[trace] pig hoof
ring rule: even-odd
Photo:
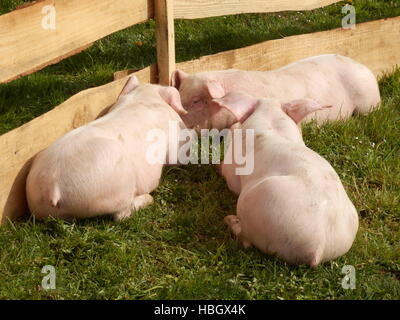
[[[114,221],[118,221],[117,222],[124,220],[128,218],[132,215],[132,209],[130,208],[119,212],[115,214],[114,215]]]
[[[224,218],[224,221],[228,226],[230,230],[233,234],[235,237],[239,237],[239,236],[241,232],[241,227],[239,218],[235,215],[229,215]]]
[[[240,241],[242,245],[245,249],[252,247],[252,246],[251,242],[250,242],[247,240],[243,238],[241,238]]]
[[[235,215],[229,215],[224,218],[224,221],[229,227],[240,222],[239,218]]]
[[[314,269],[317,268],[317,267],[321,261],[322,260],[323,248],[321,245],[312,255],[311,258],[308,263],[309,266]]]
[[[153,197],[149,194],[145,194],[134,198],[133,205],[135,211],[146,207],[147,206],[153,203]]]
[[[133,211],[136,211],[145,207],[153,203],[153,198],[152,196],[148,194],[143,194],[145,195],[141,195],[134,198],[131,208],[121,211],[115,214],[114,215],[114,220],[116,221],[120,221],[124,220],[128,218],[132,215]]]

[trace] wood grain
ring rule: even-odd
[[[358,24],[355,30],[344,30],[340,28],[332,30],[288,37],[277,40],[268,41],[243,48],[202,57],[199,59],[177,64],[177,68],[190,73],[194,73],[202,71],[230,69],[258,70],[262,71],[274,69],[304,58],[316,55],[334,53],[350,57],[366,65],[377,75],[392,70],[396,65],[400,65],[400,17],[396,17]]]
[[[342,1],[340,0],[189,0],[174,0],[174,17],[177,19],[192,19],[228,15],[244,13],[261,13],[274,12],[311,10]]]
[[[114,103],[127,80],[126,77],[102,86],[82,91],[73,96],[57,107],[20,127],[0,136],[0,156],[2,165],[0,167],[0,222],[5,222],[8,218],[12,220],[24,214],[27,210],[25,191],[25,182],[32,158],[39,152],[66,133],[93,120],[104,113],[103,111]],[[142,83],[147,83],[155,79],[155,65],[134,73]]]
[[[175,68],[191,73],[214,70],[233,69],[254,70],[265,71],[275,69],[301,59],[320,54],[336,53],[350,57],[366,65],[378,76],[386,72],[393,70],[396,66],[400,66],[400,17],[396,17],[358,24],[356,30],[348,30],[338,29],[288,37],[276,40],[272,40],[246,47],[201,57],[195,60],[177,63]],[[119,78],[130,74],[137,70],[122,70],[113,74]]]
[[[112,33],[123,29],[135,24],[145,21],[154,16],[153,0],[104,0],[100,1],[94,0],[44,0],[0,16],[0,83],[9,81],[38,70],[48,65],[59,61],[82,50],[95,41]],[[56,18],[56,30],[45,30],[42,26],[42,19],[47,15],[42,13],[42,8],[48,5],[55,6]]]
[[[157,41],[157,62],[159,79],[159,83],[163,85],[169,85],[172,73],[175,69],[175,46],[174,25],[173,4],[173,0],[155,0],[156,35]]]

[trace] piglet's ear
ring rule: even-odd
[[[125,95],[132,91],[138,86],[140,85],[138,78],[135,76],[131,76],[125,85],[123,89],[120,94],[120,96]]]
[[[224,88],[221,82],[216,80],[208,80],[205,85],[206,87],[206,89],[212,99],[218,99],[224,97],[226,93]]]
[[[255,109],[258,104],[259,100],[251,96],[244,93],[238,92],[230,92],[222,98],[216,99],[211,100],[217,104],[221,107],[223,107],[227,109],[235,115],[236,119],[242,123],[253,113]]]
[[[189,76],[188,74],[180,70],[176,70],[172,73],[171,80],[171,85],[179,90],[180,87],[182,82],[185,78]]]
[[[299,100],[295,100],[288,103],[282,104],[282,108],[284,112],[290,116],[293,120],[297,124],[308,115],[312,113],[322,109],[330,108],[333,106],[323,106],[317,102],[311,99],[301,99]]]
[[[173,87],[164,87],[160,86],[159,93],[163,100],[171,106],[180,116],[188,114],[187,113],[187,112],[183,107],[181,101],[180,95],[177,89]]]

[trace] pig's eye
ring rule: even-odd
[[[201,99],[196,99],[192,100],[192,106],[195,106],[201,102]]]

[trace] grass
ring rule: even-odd
[[[337,260],[320,265],[316,270],[303,266],[291,266],[273,257],[263,255],[255,249],[245,250],[232,240],[222,220],[225,215],[235,212],[235,198],[212,166],[198,165],[165,168],[160,186],[153,194],[155,201],[153,205],[136,213],[134,217],[123,223],[116,223],[106,217],[76,222],[53,220],[38,222],[31,218],[0,227],[0,299],[400,299],[400,130],[400,68],[380,79],[380,85],[383,99],[382,108],[366,116],[359,116],[345,122],[329,124],[319,128],[311,123],[304,128],[304,138],[307,145],[325,157],[336,169],[360,214],[360,228],[355,242],[350,252]],[[154,21],[150,21],[115,34],[95,43],[90,49],[34,74],[0,86],[0,134],[10,130],[49,110],[72,95],[86,88],[103,84],[111,80],[113,71],[129,68],[141,68],[155,61]],[[305,13],[256,14],[213,18],[191,21],[176,21],[177,56],[179,61],[283,36],[339,27],[342,15],[340,4]],[[360,0],[353,2],[357,9],[358,22],[400,15],[399,1],[376,1]],[[44,265],[55,265],[57,273],[57,290],[43,291],[41,270]],[[344,290],[341,286],[343,265],[353,265],[356,270],[356,290]],[[24,1],[3,0],[0,7],[0,13],[5,13]]]

